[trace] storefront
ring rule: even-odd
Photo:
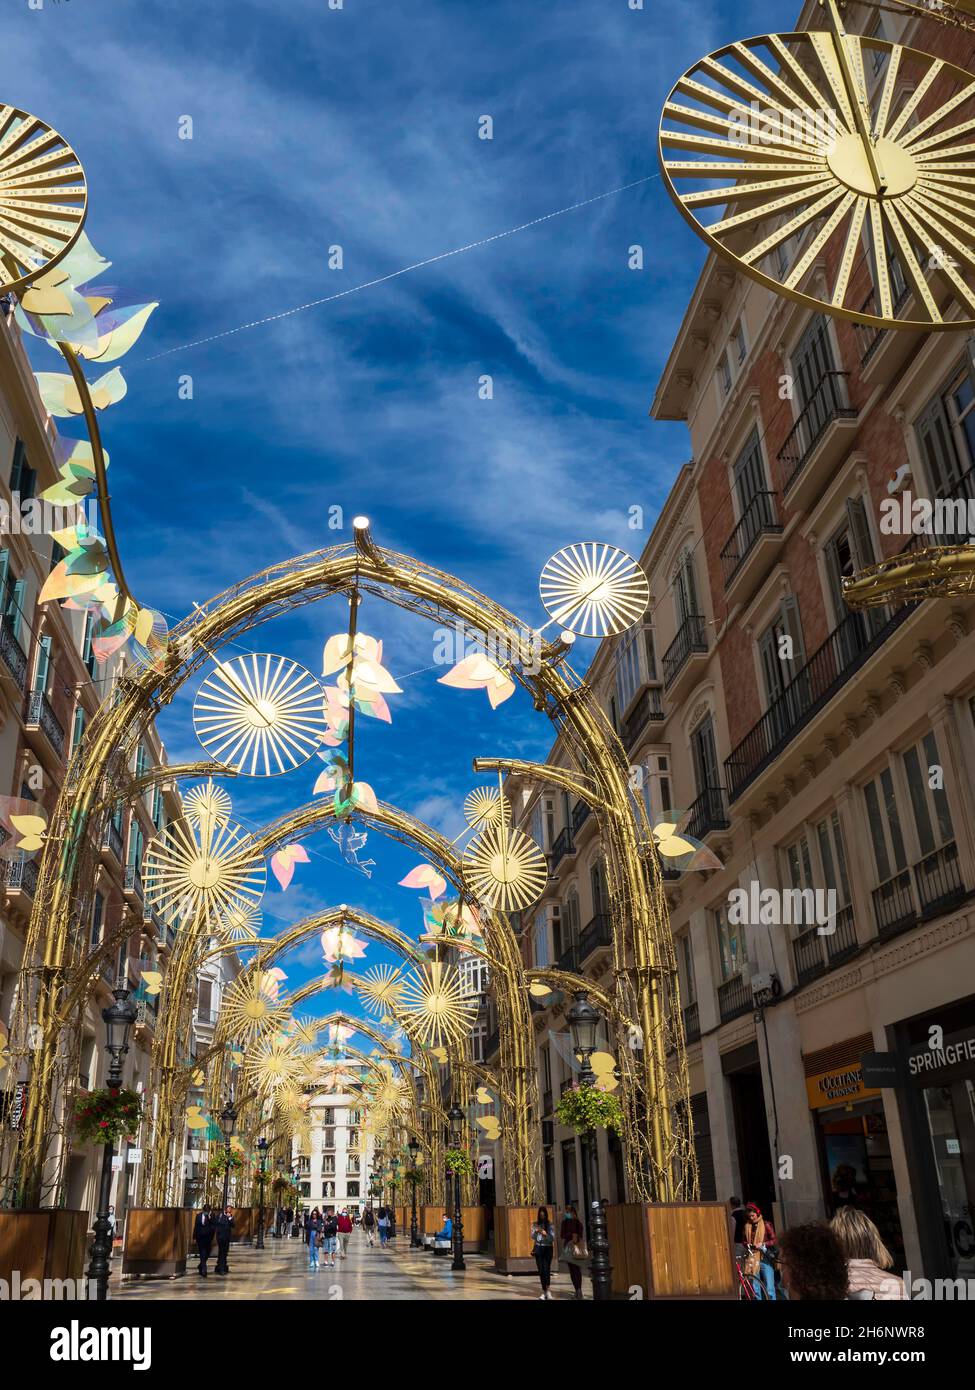
[[[901,1077],[898,1094],[902,1106],[925,1277],[969,1278],[975,1275],[975,996],[920,1017],[897,1024],[894,1030]]]
[[[874,1221],[898,1268],[903,1268],[904,1246],[898,1210],[894,1168],[882,1092],[864,1086],[860,1058],[872,1048],[872,1036],[866,1033],[815,1054],[804,1055],[808,1103],[814,1115],[826,1213],[831,1216],[843,1205],[855,1205]]]

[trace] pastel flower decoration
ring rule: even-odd
[[[399,886],[422,889],[427,887],[431,899],[435,901],[446,891],[447,884],[446,879],[428,864],[423,863],[411,870],[404,879],[399,881]]]
[[[320,937],[325,962],[329,964],[362,958],[365,954],[367,944],[359,940],[347,927],[331,927],[324,930]]]
[[[289,844],[273,854],[270,862],[272,870],[283,891],[287,890],[292,880],[296,863],[310,863],[308,851],[300,844]]]
[[[516,691],[514,681],[483,653],[475,653],[459,661],[447,674],[439,678],[439,683],[462,689],[485,689],[493,709],[506,700]]]
[[[34,374],[42,402],[49,413],[56,417],[65,418],[83,415],[83,406],[80,394],[74,380],[69,374],[41,372]],[[127,386],[120,370],[116,367],[88,386],[95,410],[103,410],[123,399],[127,391]]]

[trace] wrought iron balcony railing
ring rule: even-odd
[[[784,489],[788,491],[808,461],[830,424],[841,419],[856,419],[858,411],[847,404],[846,385],[848,372],[827,371],[818,383],[796,421],[778,455],[784,474]]]
[[[706,653],[708,649],[705,617],[700,614],[691,614],[685,619],[663,657],[662,666],[665,687],[671,684],[690,656],[694,653]]]
[[[26,892],[29,896],[33,897],[36,890],[39,874],[39,868],[35,859],[29,858],[22,852],[18,858],[10,862],[7,868],[6,882],[9,890]]]
[[[125,890],[136,894],[140,900],[144,898],[144,890],[139,869],[135,864],[130,864],[125,867],[124,884]]]
[[[570,827],[565,827],[556,838],[552,846],[551,855],[551,869],[554,870],[565,856],[573,852],[574,848]]]
[[[28,664],[27,657],[8,618],[4,617],[0,623],[0,656],[21,691],[25,690]]]
[[[750,982],[745,980],[741,975],[737,975],[718,986],[717,992],[720,1018],[722,1022],[728,1022],[750,1011],[754,1008],[750,988]]]
[[[956,842],[951,841],[921,859],[913,868],[914,876],[922,918],[929,918],[949,909],[968,897],[967,890],[961,876]]]
[[[686,824],[687,833],[694,838],[703,839],[710,832],[729,828],[729,823],[725,789],[722,787],[708,786],[699,795],[690,807]]]
[[[30,692],[27,702],[27,716],[26,721],[28,725],[40,727],[58,757],[63,756],[65,736],[64,730],[56,716],[45,693],[39,690]]]
[[[721,560],[725,586],[729,586],[743,563],[759,539],[764,534],[781,534],[783,527],[778,518],[775,491],[757,492],[749,503],[721,552]]]
[[[581,827],[589,817],[591,808],[587,802],[583,801],[575,802],[572,812],[571,827],[573,835],[577,834]]]
[[[579,935],[578,952],[580,964],[585,961],[598,949],[602,947],[610,947],[612,943],[612,929],[610,919],[606,913],[596,913]]]
[[[641,695],[631,713],[623,723],[621,732],[624,745],[629,751],[640,735],[649,724],[663,721],[665,717],[659,687],[649,687]]]
[[[112,851],[117,859],[121,862],[123,855],[123,843],[121,830],[112,819],[108,819],[103,835],[102,846]]]
[[[689,1045],[699,1040],[701,1035],[699,1016],[699,1004],[695,1002],[683,1008],[682,1013],[685,1044]]]

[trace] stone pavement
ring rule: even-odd
[[[399,1235],[394,1245],[383,1250],[378,1244],[370,1248],[361,1229],[352,1233],[347,1259],[336,1256],[336,1268],[325,1268],[323,1255],[319,1271],[309,1270],[307,1247],[299,1239],[267,1237],[264,1252],[247,1245],[231,1246],[228,1276],[214,1276],[215,1256],[211,1257],[207,1279],[198,1276],[195,1253],[187,1263],[187,1275],[177,1278],[119,1278],[122,1257],[116,1253],[110,1291],[111,1300],[137,1301],[150,1300],[217,1302],[264,1299],[301,1301],[356,1300],[538,1300],[541,1286],[534,1275],[503,1276],[494,1270],[493,1259],[480,1255],[465,1255],[466,1272],[451,1272],[450,1258],[409,1250],[409,1234]],[[567,1273],[556,1274],[551,1287],[554,1300],[572,1299],[571,1285]],[[587,1279],[583,1286],[587,1299],[592,1295]]]

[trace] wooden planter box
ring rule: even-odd
[[[497,1206],[494,1210],[494,1239],[495,1267],[498,1272],[506,1274],[537,1273],[530,1232],[537,1215],[538,1207],[511,1207]],[[557,1272],[558,1266],[558,1244],[553,1255],[552,1272]]]
[[[737,1288],[730,1226],[725,1205],[719,1202],[692,1203],[628,1204],[606,1208],[613,1296],[633,1297],[629,1290],[639,1287],[642,1299],[737,1299]]]
[[[238,1207],[233,1210],[234,1221],[232,1243],[252,1244],[256,1239],[259,1217],[259,1208]],[[265,1239],[268,1231],[268,1211],[265,1207]]]
[[[443,1226],[444,1209],[442,1205],[428,1206],[418,1207],[418,1229],[423,1234],[436,1234]]]
[[[20,1290],[28,1279],[71,1279],[79,1282],[84,1278],[91,1219],[88,1212],[56,1208],[38,1209],[0,1209],[0,1276],[11,1290],[14,1271],[18,1272]]]
[[[172,1277],[185,1274],[187,1257],[196,1212],[183,1207],[164,1207],[160,1208],[132,1208],[127,1212],[122,1270],[122,1275],[151,1275]]]

